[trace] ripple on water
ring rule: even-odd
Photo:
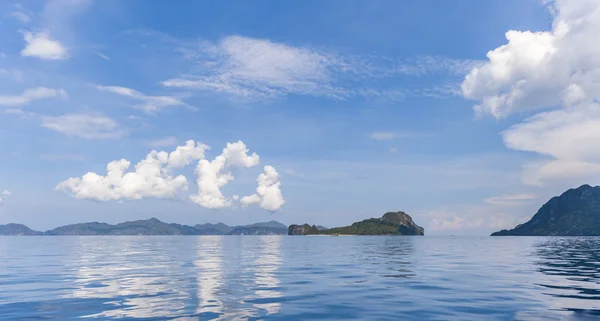
[[[101,320],[121,319],[138,320],[421,320],[584,320],[600,318],[600,238],[557,238],[379,237],[346,237],[342,238],[201,236],[193,237],[0,237],[0,320],[73,320],[85,317]]]

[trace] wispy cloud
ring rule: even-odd
[[[110,60],[110,58],[104,54],[100,52],[95,52],[97,56],[105,60]]]
[[[324,97],[342,100],[359,97],[392,100],[402,99],[407,94],[404,89],[387,89],[375,87],[366,82],[376,79],[407,76],[420,77],[439,75],[454,76],[463,75],[480,63],[475,61],[433,56],[428,56],[402,61],[380,57],[363,57],[341,54],[317,48],[294,46],[265,39],[250,38],[236,35],[226,37],[216,42],[204,42],[185,45],[169,36],[162,35],[162,39],[181,46],[186,58],[194,62],[193,72],[160,82],[164,87],[191,89],[222,95],[232,98],[247,100],[266,100],[288,95],[303,95]]]
[[[30,22],[31,21],[31,17],[27,14],[21,11],[15,11],[11,13],[11,16],[15,19],[16,19],[25,24]]]
[[[533,200],[537,198],[535,194],[527,193],[523,193],[519,194],[510,194],[492,197],[485,199],[484,202],[488,204],[504,206],[509,205],[516,205],[525,202]]]
[[[121,129],[118,123],[109,117],[99,115],[83,114],[67,114],[59,116],[46,116],[42,117],[42,126],[48,128],[66,135],[86,139],[112,139],[121,137],[125,135],[125,131]]]
[[[146,146],[147,145],[154,148],[164,147],[168,147],[173,146],[177,144],[177,140],[175,136],[170,136],[168,137],[147,142]]]
[[[84,155],[78,154],[43,154],[39,156],[40,158],[49,161],[82,161],[87,159],[88,158]]]
[[[0,77],[8,77],[13,78],[16,82],[21,83],[25,82],[24,81],[24,76],[23,72],[17,69],[0,69]]]
[[[97,89],[128,97],[141,102],[141,104],[134,105],[134,108],[139,109],[149,114],[153,114],[164,108],[174,106],[186,106],[189,108],[194,108],[189,106],[176,97],[170,96],[150,96],[129,88],[117,86],[96,86]]]
[[[382,131],[378,131],[370,134],[369,133],[369,138],[376,140],[393,140],[403,138],[407,138],[414,137],[420,134],[412,132],[404,132]]]
[[[67,100],[68,96],[65,90],[61,89],[54,89],[43,87],[37,87],[24,90],[20,95],[0,95],[0,106],[4,106],[13,107],[24,105],[36,100],[58,97]]]

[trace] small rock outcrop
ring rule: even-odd
[[[308,224],[298,225],[293,224],[289,226],[288,231],[288,235],[302,235],[319,234],[317,233],[322,230],[317,227],[318,226],[312,225],[312,226]]]

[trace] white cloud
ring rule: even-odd
[[[151,141],[147,143],[148,146],[156,148],[173,146],[177,144],[177,140],[175,136],[170,136],[165,138]]]
[[[557,110],[536,115],[519,124],[512,127],[503,133],[505,145],[512,149],[538,153],[550,157],[549,161],[528,164],[524,168],[524,182],[531,185],[543,185],[548,182],[561,181],[578,178],[591,178],[591,176],[600,174],[600,143],[598,139],[600,135],[600,104],[588,104],[573,110]]]
[[[8,76],[14,79],[15,80],[19,83],[23,83],[24,81],[24,75],[22,71],[15,69],[0,69],[0,76]]]
[[[374,132],[369,135],[370,138],[376,140],[392,140],[400,138],[406,138],[413,137],[417,135],[417,133],[407,132],[397,132],[381,131],[377,131],[379,132]]]
[[[462,84],[462,92],[465,97],[479,101],[474,108],[479,115],[489,114],[499,118],[518,112],[544,108],[555,110],[537,114],[503,132],[504,143],[509,149],[539,153],[548,159],[524,165],[523,181],[528,184],[541,185],[551,182],[563,182],[575,179],[591,179],[593,175],[600,175],[600,144],[597,139],[600,135],[600,106],[597,102],[600,98],[600,43],[592,40],[597,38],[600,27],[600,2],[593,0],[578,1],[557,0],[548,3],[553,16],[551,31],[535,32],[510,30],[506,35],[508,43],[487,53],[489,60],[486,64],[471,71]]]
[[[127,171],[131,163],[125,159],[110,162],[107,166],[107,175],[103,176],[90,172],[80,177],[70,178],[58,184],[55,188],[70,194],[76,198],[102,201],[115,200],[137,200],[149,197],[160,198],[173,198],[179,193],[186,190],[188,185],[187,180],[182,174],[175,177],[171,176],[171,170],[188,165],[190,162],[204,157],[204,152],[208,146],[189,140],[184,146],[180,146],[170,154],[164,151],[158,152],[154,150],[149,153],[146,158],[135,165],[135,171]]]
[[[285,203],[285,201],[281,193],[279,175],[273,166],[264,166],[264,172],[260,174],[258,178],[257,177],[258,186],[255,194],[241,198],[240,202],[246,206],[252,204],[259,204],[261,208],[271,211],[279,210]]]
[[[454,59],[442,56],[422,56],[410,60],[398,63],[388,72],[414,76],[423,76],[438,75],[442,74],[463,76],[469,73],[472,69],[480,66],[483,62],[474,60]]]
[[[118,138],[124,135],[125,133],[120,127],[118,123],[109,117],[99,115],[83,114],[65,114],[60,116],[46,116],[42,117],[42,126],[51,129],[69,136],[79,137],[85,139],[107,139]]]
[[[398,151],[398,149],[394,147],[392,147],[388,149],[388,152],[391,153],[397,153]]]
[[[353,97],[378,98],[388,100],[402,99],[405,95],[404,91],[393,89],[372,88],[363,82],[369,79],[404,76],[428,76],[442,74],[463,75],[476,65],[473,61],[452,59],[444,57],[422,57],[408,61],[396,61],[384,58],[365,58],[334,53],[319,49],[307,47],[297,47],[264,39],[251,38],[235,35],[226,37],[215,43],[207,42],[185,49],[187,56],[196,62],[196,68],[199,72],[166,80],[160,83],[166,87],[193,89],[224,95],[230,98],[249,100],[266,100],[291,94],[325,97],[336,99],[348,99]]]
[[[96,52],[96,55],[101,58],[105,60],[110,60],[110,58],[104,54],[99,52]]]
[[[480,113],[503,117],[514,112],[545,107],[554,107],[561,104],[568,105],[575,99],[579,102],[596,100],[600,93],[600,43],[590,40],[596,38],[600,25],[600,2],[593,0],[578,1],[559,0],[551,2],[551,9],[555,13],[551,31],[538,32],[510,30],[506,34],[507,44],[493,50],[487,54],[489,61],[484,65],[470,71],[462,85],[462,92],[465,97],[481,101],[475,108]]]
[[[523,193],[519,194],[510,194],[492,197],[485,199],[484,202],[491,205],[508,206],[513,205],[517,205],[523,202],[534,200],[537,198],[535,194],[527,193]]]
[[[24,90],[20,95],[0,95],[0,106],[5,106],[12,107],[17,106],[24,105],[36,100],[46,99],[50,98],[59,97],[66,100],[68,97],[67,93],[62,89],[52,89],[44,87],[37,87]]]
[[[144,94],[140,92],[129,88],[117,86],[96,86],[96,88],[100,90],[117,94],[123,96],[129,97],[142,102],[143,103],[133,106],[137,109],[139,109],[149,114],[154,114],[162,109],[167,107],[185,105],[180,99],[175,97],[169,96],[149,96]]]
[[[285,94],[334,95],[335,89],[331,88],[331,68],[340,63],[335,58],[311,49],[294,47],[261,39],[256,39],[237,36],[230,36],[224,38],[216,44],[211,44],[202,49],[199,57],[208,70],[207,75],[189,79],[172,79],[162,82],[162,86],[173,87],[186,87],[213,91],[225,94],[249,98],[259,98],[272,97]]]
[[[1,193],[0,194],[0,205],[1,205],[5,202],[6,198],[11,196],[12,194],[13,193],[7,190],[5,190]]]
[[[39,156],[42,159],[50,161],[82,161],[88,158],[84,155],[76,154],[43,154]]]
[[[47,31],[42,31],[37,33],[27,32],[24,33],[24,39],[26,43],[25,48],[21,51],[21,55],[25,57],[35,57],[47,60],[64,60],[69,57],[68,50],[59,42],[51,38]]]
[[[531,215],[519,215],[514,213],[515,210],[512,206],[510,213],[503,211],[494,205],[489,205],[485,206],[457,206],[450,208],[442,208],[433,210],[419,215],[419,217],[427,217],[430,219],[428,227],[426,229],[431,234],[440,233],[456,233],[460,231],[465,232],[465,230],[474,230],[489,229],[498,230],[512,228],[518,224],[523,223],[530,219]]]
[[[21,11],[16,11],[11,13],[11,16],[16,19],[23,23],[28,23],[31,19],[31,17],[25,13]]]
[[[221,154],[211,161],[204,159],[199,161],[195,172],[197,177],[196,182],[198,186],[198,194],[189,196],[194,203],[207,208],[222,208],[232,206],[234,199],[228,198],[223,195],[220,189],[230,181],[234,179],[231,169],[236,167],[247,168],[258,165],[260,160],[259,156],[255,153],[248,155],[248,150],[246,146],[241,140],[235,143],[227,143]]]
[[[195,173],[198,193],[189,196],[190,200],[200,206],[208,208],[219,208],[230,207],[236,202],[240,201],[239,196],[225,197],[219,189],[234,179],[232,168],[248,168],[259,164],[260,158],[256,153],[249,154],[246,146],[243,142],[227,143],[221,154],[211,161],[204,159],[205,153],[211,147],[189,139],[184,146],[178,146],[172,153],[152,151],[141,161],[135,167],[135,171],[128,171],[131,163],[125,159],[112,161],[107,166],[107,175],[103,176],[90,172],[80,177],[70,178],[58,184],[56,189],[67,193],[76,198],[101,201],[118,200],[137,200],[149,197],[160,198],[173,198],[188,189],[188,182],[184,175],[173,177],[172,173],[174,169],[180,169],[188,166],[198,160]],[[257,179],[258,187],[255,194],[240,200],[243,205],[258,203],[262,208],[272,211],[278,210],[285,202],[280,189],[279,175],[272,166],[265,166],[264,171]]]

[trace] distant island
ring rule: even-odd
[[[288,235],[424,235],[424,229],[413,222],[412,218],[406,213],[401,211],[397,212],[390,212],[386,213],[380,218],[372,218],[357,222],[349,226],[326,229],[322,229],[314,225],[291,225],[288,229]]]
[[[0,225],[0,235],[7,236],[66,235],[283,235],[287,234],[287,226],[276,221],[264,222],[241,226],[229,226],[223,223],[213,224],[200,224],[193,226],[182,225],[173,223],[165,223],[155,218],[145,220],[130,221],[114,225],[96,222],[75,224],[63,226],[44,232],[35,231],[30,229],[25,225],[12,223],[4,225]]]
[[[589,185],[583,185],[578,188],[569,190],[558,196],[551,199],[539,209],[537,213],[528,222],[521,224],[510,230],[501,230],[490,235],[495,236],[600,236],[600,186],[593,187]]]

